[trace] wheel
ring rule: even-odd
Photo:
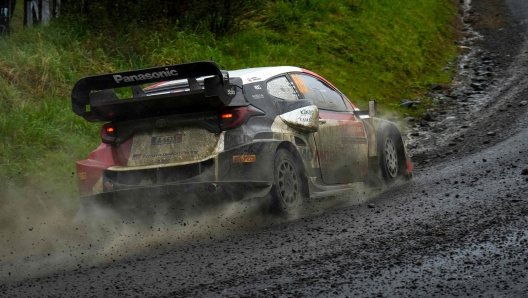
[[[378,152],[380,160],[379,164],[380,164],[381,175],[383,180],[387,186],[392,186],[403,173],[402,170],[402,166],[405,165],[405,160],[402,160],[403,152],[401,152],[401,140],[399,140],[397,133],[392,129],[386,129],[379,135],[378,142]]]
[[[300,169],[293,156],[290,152],[284,149],[280,149],[275,153],[274,164],[274,184],[271,190],[271,194],[272,200],[271,204],[272,210],[281,215],[288,215],[296,212],[302,204],[302,183],[300,175]]]

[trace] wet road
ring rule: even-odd
[[[528,99],[528,47],[522,43],[521,52],[499,83],[500,90],[490,91],[494,104],[484,110],[458,146],[474,148],[473,153],[454,155],[441,161],[419,167],[413,181],[373,198],[357,193],[349,194],[354,199],[337,198],[309,203],[305,214],[292,221],[265,218],[249,205],[231,206],[204,216],[177,222],[159,222],[150,227],[137,227],[133,224],[125,224],[119,227],[99,226],[95,229],[67,227],[67,233],[75,234],[66,240],[61,236],[42,233],[31,240],[37,242],[46,237],[52,239],[49,255],[46,250],[23,257],[10,257],[9,253],[16,255],[17,251],[3,251],[0,266],[0,296],[11,297],[168,297],[404,297],[528,297],[528,175],[523,175],[523,170],[528,171],[528,106],[521,103]],[[503,141],[489,144],[470,136],[497,127],[496,120],[511,119],[501,130],[493,130],[498,138],[504,135]],[[528,13],[525,1],[507,0],[517,13]],[[320,210],[336,205],[325,212]]]
[[[506,0],[506,2],[510,7],[512,11],[515,15],[521,19],[528,19],[528,1],[522,0]]]

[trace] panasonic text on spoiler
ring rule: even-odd
[[[147,80],[166,77],[173,77],[178,75],[178,72],[175,70],[170,70],[166,67],[165,71],[154,72],[135,75],[126,76],[118,75],[113,75],[113,77],[116,83],[127,82],[131,82],[138,81]]]

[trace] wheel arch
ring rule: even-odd
[[[381,157],[379,152],[384,133],[388,133],[393,136],[396,141],[396,148],[398,152],[399,170],[402,173],[407,173],[408,179],[413,175],[409,173],[407,166],[410,160],[408,160],[402,135],[400,131],[396,125],[390,121],[378,118],[369,118],[363,119],[369,135],[369,172],[365,181],[372,186],[379,187],[382,180],[381,165],[382,167]]]
[[[296,147],[292,143],[287,141],[282,141],[277,147],[275,152],[276,152],[281,149],[284,149],[290,152],[293,156],[295,160],[296,164],[300,169],[302,188],[302,194],[303,198],[309,198],[310,196],[308,179],[308,175],[302,158]]]

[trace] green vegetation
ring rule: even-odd
[[[136,24],[96,30],[80,18],[62,18],[45,27],[27,28],[15,27],[12,36],[0,38],[0,189],[9,191],[0,191],[0,202],[11,201],[13,193],[30,198],[37,196],[48,206],[57,206],[73,212],[77,209],[75,161],[84,158],[98,145],[100,124],[89,123],[72,113],[69,94],[77,79],[88,75],[177,63],[213,59],[224,69],[233,69],[277,65],[295,65],[312,70],[329,79],[362,109],[369,99],[378,99],[384,111],[395,109],[402,98],[416,98],[427,92],[431,83],[449,83],[451,74],[440,70],[457,54],[453,40],[457,17],[455,4],[450,0],[277,0],[267,2],[227,34],[216,35],[205,30],[191,29],[175,22],[161,22],[149,27]]]

